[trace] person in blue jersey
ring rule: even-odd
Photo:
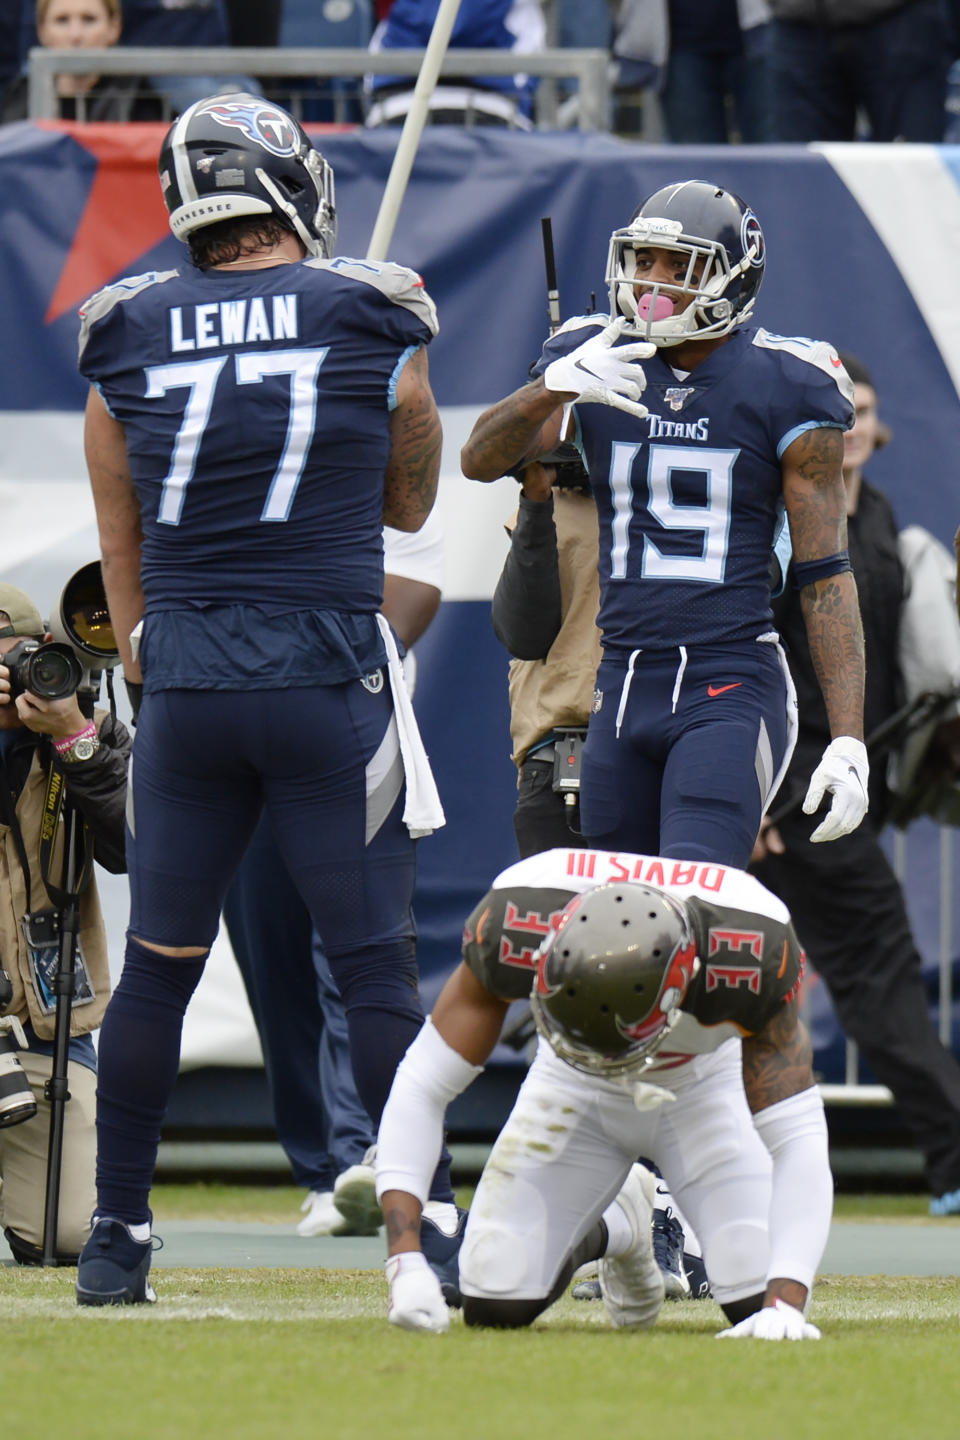
[[[765,808],[782,780],[794,743],[797,703],[770,612],[770,557],[784,510],[789,518],[797,586],[832,737],[810,780],[804,807],[813,814],[829,793],[830,808],[811,838],[829,841],[856,828],[866,811],[868,766],[863,741],[863,642],[856,588],[847,553],[842,461],[843,433],[853,421],[852,387],[832,346],[748,326],[763,275],[764,241],[757,218],[740,197],[702,181],[686,181],[656,191],[610,239],[608,274],[611,314],[570,319],[545,345],[534,379],[480,416],[461,454],[464,475],[485,482],[552,451],[564,433],[577,441],[591,480],[599,517],[602,654],[583,758],[580,804],[582,832],[593,845],[746,866]]]
[[[400,266],[333,258],[336,216],[331,168],[289,114],[255,96],[229,93],[195,103],[170,127],[159,156],[160,182],[174,235],[190,244],[190,265],[129,278],[100,292],[82,308],[79,369],[91,383],[84,433],[108,600],[128,683],[142,688],[127,816],[131,911],[122,977],[105,1017],[99,1053],[97,1211],[78,1266],[77,1302],[94,1305],[151,1301],[149,1195],[164,1110],[176,1077],[183,1013],[203,970],[230,880],[265,808],[283,860],[323,940],[346,1010],[361,1099],[376,1122],[397,1064],[422,1024],[411,912],[416,838],[443,824],[442,810],[403,684],[394,634],[378,613],[383,593],[382,525],[416,532],[434,505],[442,438],[425,355],[438,323],[419,276]],[[433,1194],[457,1222],[446,1160],[438,1170]]]

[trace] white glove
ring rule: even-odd
[[[833,797],[829,813],[809,838],[813,842],[832,841],[851,832],[858,827],[867,811],[869,764],[864,742],[844,735],[831,741],[812,776],[803,804],[803,812],[809,815],[816,812],[826,791],[831,790]]]
[[[819,1329],[806,1321],[801,1311],[778,1298],[769,1306],[763,1308],[731,1328],[718,1332],[715,1338],[751,1338],[771,1341],[792,1340],[820,1340],[821,1333]]]
[[[622,315],[566,355],[551,362],[543,373],[544,385],[551,391],[575,395],[580,403],[603,403],[624,411],[638,418],[644,418],[649,412],[639,401],[647,380],[639,362],[656,354],[656,347],[646,342],[637,342],[613,348],[628,322]]]
[[[442,1333],[448,1330],[450,1322],[448,1308],[441,1292],[439,1281],[421,1252],[404,1252],[388,1258],[384,1264],[390,1292],[388,1322],[406,1329]]]

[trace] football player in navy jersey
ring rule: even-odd
[[[150,1189],[162,1119],[177,1073],[182,1018],[215,935],[227,885],[265,806],[281,853],[319,931],[346,1009],[361,1099],[376,1122],[399,1060],[422,1024],[411,915],[415,838],[444,822],[402,681],[395,639],[378,613],[383,593],[382,525],[416,532],[434,505],[442,438],[424,348],[437,331],[436,312],[417,275],[401,266],[332,258],[336,228],[332,171],[289,114],[255,96],[228,93],[194,104],[170,127],[159,157],[160,180],[174,235],[190,244],[191,265],[125,279],[96,294],[81,311],[80,370],[91,383],[85,433],[107,595],[128,682],[142,687],[129,811],[130,923],[122,977],[104,1022],[100,1042],[98,1212],[78,1269],[77,1301],[97,1305],[150,1301]],[[447,1164],[438,1171],[434,1196],[455,1214]]]
[[[572,318],[546,343],[533,380],[481,415],[462,453],[463,474],[485,482],[551,451],[563,434],[577,442],[591,479],[599,514],[602,654],[583,760],[580,827],[592,844],[746,865],[763,813],[781,780],[794,745],[796,701],[771,616],[768,562],[784,510],[789,521],[807,629],[833,737],[810,781],[804,807],[812,814],[830,791],[830,810],[812,838],[828,841],[857,827],[867,807],[867,759],[862,739],[863,643],[855,584],[847,555],[842,460],[843,432],[853,423],[852,388],[834,349],[821,341],[782,337],[748,325],[764,270],[764,240],[754,212],[737,196],[702,181],[687,181],[655,192],[611,239],[607,274],[612,314]]]

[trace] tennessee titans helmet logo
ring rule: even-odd
[[[741,243],[745,255],[750,252],[751,247],[755,247],[755,252],[750,259],[750,264],[755,267],[763,264],[765,259],[765,246],[763,234],[758,219],[751,210],[747,210],[741,221]]]
[[[283,110],[267,103],[260,103],[212,100],[200,108],[196,113],[210,115],[216,122],[225,127],[239,129],[247,138],[277,157],[290,157],[297,154],[300,146],[299,134],[290,117]]]

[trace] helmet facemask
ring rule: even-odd
[[[749,318],[754,306],[754,297],[738,309],[736,303],[740,277],[750,269],[751,257],[760,252],[751,249],[737,265],[732,267],[724,244],[684,233],[680,222],[641,216],[625,228],[612,233],[609,247],[606,278],[609,288],[611,313],[625,315],[631,323],[630,334],[663,348],[694,339],[721,338]],[[636,278],[636,251],[651,248],[666,249],[686,258],[686,274],[682,283],[649,282]],[[661,300],[670,302],[672,310],[665,313]],[[640,296],[635,292],[636,285],[644,286]]]

